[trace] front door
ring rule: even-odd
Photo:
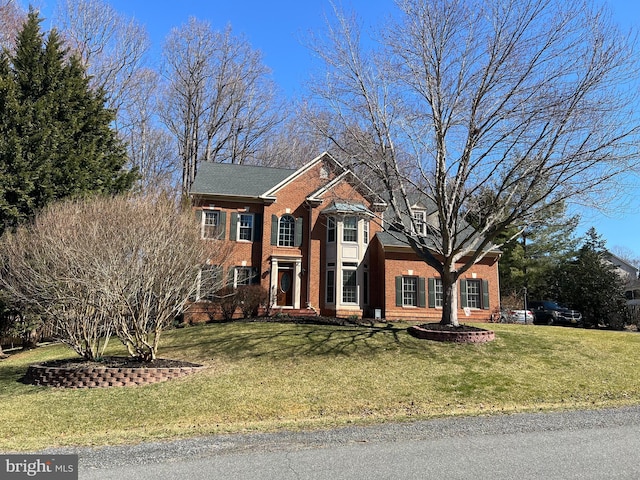
[[[277,297],[277,306],[293,306],[293,266],[289,265],[279,265],[278,270]]]

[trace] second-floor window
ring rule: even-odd
[[[328,217],[327,220],[327,243],[331,243],[335,242],[336,238],[336,227],[335,218],[333,217]]]
[[[278,239],[278,246],[291,247],[295,245],[295,220],[293,216],[289,215],[285,215],[280,218],[279,222]]]
[[[238,239],[240,240],[253,241],[253,232],[254,214],[240,214],[238,224]]]
[[[343,242],[357,242],[358,240],[357,230],[358,222],[358,218],[354,216],[345,216],[343,222]]]
[[[218,233],[218,227],[220,224],[220,211],[209,211],[205,210],[203,213],[202,238],[208,239],[212,239],[217,237]]]

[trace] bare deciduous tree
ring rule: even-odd
[[[251,48],[246,39],[232,35],[230,27],[221,32],[213,31],[209,23],[190,18],[188,23],[170,33],[164,45],[163,54],[168,82],[161,114],[164,122],[177,140],[179,153],[183,163],[182,188],[184,194],[189,191],[200,161],[228,161],[234,163],[245,163],[255,157],[269,133],[279,120],[274,109],[276,94],[274,84],[269,77],[270,71],[262,63],[261,54]]]
[[[13,51],[16,37],[21,28],[22,24],[26,17],[25,13],[20,7],[18,3],[14,0],[0,0],[0,49],[5,49],[9,51]]]
[[[84,358],[95,359],[101,356],[111,333],[116,333],[131,355],[146,361],[155,360],[161,334],[186,307],[195,290],[200,265],[207,260],[213,261],[224,252],[217,248],[217,241],[201,241],[200,230],[191,212],[181,212],[166,195],[101,198],[66,202],[53,205],[40,214],[32,225],[21,227],[14,233],[6,233],[2,240],[2,284],[11,296],[52,322],[59,337]]]
[[[400,0],[397,19],[382,30],[379,40],[364,47],[357,21],[339,12],[329,29],[327,42],[315,42],[314,49],[327,65],[327,73],[314,89],[323,101],[318,108],[331,113],[333,119],[322,126],[337,148],[378,177],[393,214],[384,220],[394,224],[414,251],[440,274],[444,290],[442,323],[458,325],[456,281],[491,249],[501,233],[514,224],[526,226],[553,204],[600,194],[611,188],[611,180],[628,169],[638,152],[638,127],[630,110],[637,94],[629,82],[638,77],[634,39],[621,33],[605,10],[596,10],[587,2],[572,0]],[[413,193],[432,206],[428,234],[419,236],[411,211]]]
[[[140,69],[135,76],[135,81],[130,84],[131,101],[124,105],[119,113],[119,135],[127,142],[130,167],[138,171],[140,178],[138,184],[140,191],[167,190],[178,190],[178,167],[180,163],[172,136],[157,121],[157,110],[159,86],[159,74],[152,69]]]
[[[133,19],[125,17],[119,13],[104,0],[60,0],[57,5],[56,23],[70,47],[77,53],[90,76],[93,88],[102,88],[106,93],[109,107],[117,111],[135,99],[135,89],[130,88],[135,84],[138,70],[142,67],[144,57],[150,46],[149,36],[144,26]]]

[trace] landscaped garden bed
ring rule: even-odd
[[[467,343],[483,343],[491,341],[495,339],[495,332],[481,328],[467,325],[454,326],[438,324],[437,322],[408,327],[408,332],[413,336],[417,338],[444,342]]]
[[[79,359],[57,360],[30,365],[23,379],[23,383],[45,386],[71,388],[102,388],[107,387],[145,385],[164,381],[174,378],[178,378],[202,370],[202,365],[177,360],[157,359],[151,362],[143,362],[127,357],[106,357],[102,362],[84,361]]]

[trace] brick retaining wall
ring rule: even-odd
[[[203,365],[188,366],[164,368],[132,368],[110,367],[74,368],[54,367],[43,365],[31,365],[28,369],[23,382],[36,385],[69,388],[99,388],[119,386],[147,385],[185,376],[203,369]]]

